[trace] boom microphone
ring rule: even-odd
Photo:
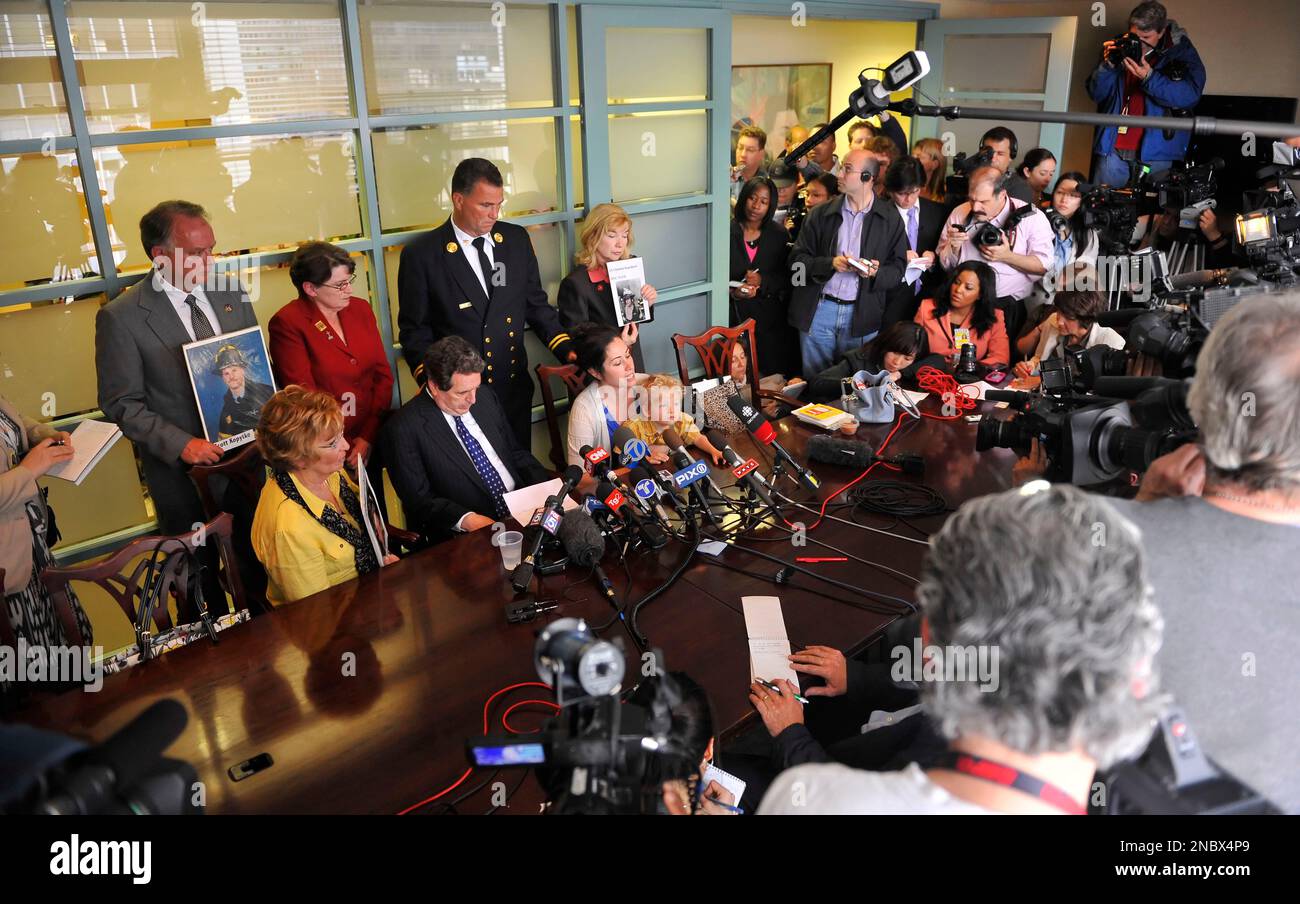
[[[571,465],[564,471],[564,483],[555,495],[548,497],[538,522],[539,528],[533,535],[527,554],[514,569],[511,576],[511,585],[515,591],[521,593],[526,591],[531,583],[537,558],[546,534],[556,534],[562,521],[560,516],[564,498],[568,496],[582,479],[584,470],[576,465]]]
[[[816,491],[820,486],[820,482],[814,474],[796,461],[781,445],[776,439],[776,431],[762,413],[746,402],[744,398],[738,395],[734,395],[727,398],[727,405],[752,435],[761,442],[772,447],[775,451],[797,474],[800,483],[810,490]]]
[[[878,456],[869,444],[856,440],[824,435],[815,435],[809,439],[806,449],[810,459],[839,465],[865,469],[875,463],[895,465],[905,473],[920,475],[924,473],[924,461],[918,454],[906,453],[888,457]]]

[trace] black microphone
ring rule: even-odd
[[[576,465],[570,465],[564,472],[564,483],[557,493],[548,498],[538,521],[540,529],[533,534],[527,554],[514,569],[511,576],[511,585],[516,592],[525,592],[531,583],[538,554],[547,533],[554,534],[558,531],[563,501],[582,479],[584,471]]]
[[[806,449],[810,459],[839,465],[865,469],[875,463],[887,464],[897,466],[905,473],[920,475],[924,473],[924,460],[916,453],[904,453],[888,457],[876,455],[874,449],[868,444],[860,441],[825,435],[815,435],[809,439]]]
[[[630,443],[639,443],[648,450],[648,446],[642,441],[638,439],[632,429],[626,425],[620,425],[611,437],[612,456],[615,460],[613,467],[630,467],[640,462],[641,456],[631,461],[625,451]]]
[[[599,582],[602,592],[617,609],[617,604],[612,584],[599,565],[605,551],[605,543],[599,527],[583,508],[576,508],[565,512],[558,530],[559,539],[572,562],[580,567],[592,569]]]
[[[596,493],[610,511],[620,516],[638,530],[651,548],[657,549],[663,547],[667,542],[668,538],[661,527],[652,520],[648,520],[632,505],[628,504],[627,493],[607,480],[601,482],[597,488]]]
[[[635,487],[640,487],[643,481],[648,481],[653,490],[656,511],[658,511],[658,503],[666,503],[676,510],[680,509],[679,500],[675,487],[668,481],[653,467],[643,463],[630,470],[629,477]]]
[[[604,479],[612,468],[612,462],[609,453],[601,447],[584,445],[579,450],[581,456],[587,464],[587,469],[597,480]]]
[[[686,447],[683,439],[678,431],[672,426],[663,431],[663,439],[673,452],[685,457],[688,465],[693,459]],[[721,499],[725,498],[721,490],[714,481],[711,472],[704,476],[711,492]],[[679,464],[678,467],[688,466]]]
[[[679,470],[691,467],[698,463],[685,450],[681,443],[680,437],[673,428],[668,428],[664,433],[664,439],[671,449],[670,458],[675,468]],[[720,530],[722,526],[710,505],[709,495],[701,484],[700,480],[696,480],[689,485],[689,490],[699,507],[706,515],[712,524]],[[708,467],[706,463],[700,462],[706,469],[706,479],[708,479]]]
[[[129,790],[158,765],[164,751],[183,731],[189,718],[183,705],[172,699],[163,699],[154,704],[98,747],[89,751],[82,763],[63,783],[59,793],[41,805],[40,811],[46,815],[90,815],[103,812],[120,792]]]
[[[767,482],[757,468],[758,462],[754,459],[744,459],[730,446],[723,434],[716,430],[710,430],[705,435],[714,447],[719,449],[733,470],[733,474],[747,486],[767,507],[775,509],[776,506],[771,496]]]
[[[820,486],[820,482],[814,474],[799,463],[777,442],[775,430],[762,413],[746,402],[744,398],[738,395],[734,395],[727,398],[727,405],[740,420],[747,430],[761,442],[772,447],[778,455],[782,459],[798,474],[799,482],[807,488],[816,491]]]

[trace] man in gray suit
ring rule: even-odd
[[[159,203],[140,220],[141,240],[155,267],[148,276],[99,309],[96,325],[96,361],[100,408],[138,448],[162,534],[179,534],[191,531],[195,523],[205,521],[197,491],[187,475],[185,465],[217,463],[223,450],[206,439],[181,347],[186,343],[258,325],[249,297],[233,279],[228,289],[214,281],[211,266],[215,239],[205,211],[197,204],[178,200]],[[209,603],[219,602],[207,592]]]

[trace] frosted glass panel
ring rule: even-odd
[[[139,240],[138,222],[141,216],[161,200],[180,198],[202,204],[210,215],[218,254],[251,250],[291,248],[308,239],[333,240],[355,237],[362,231],[353,147],[355,138],[349,132],[306,136],[267,136],[228,138],[101,148],[95,151],[96,167],[107,204],[115,257],[120,271],[138,270],[149,266]]]
[[[388,232],[437,226],[451,214],[450,181],[456,165],[464,158],[476,156],[490,159],[501,169],[506,195],[501,216],[508,217],[558,210],[557,162],[554,119],[548,118],[450,124],[375,132],[372,137],[382,226]]]
[[[615,115],[609,117],[610,166],[612,194],[616,202],[642,200],[706,191],[708,183],[708,116],[706,111]]]
[[[95,410],[98,404],[94,346],[95,320],[103,295],[70,303],[41,303],[31,306],[23,305],[0,314],[0,393],[29,417],[43,421]]]
[[[956,137],[956,149],[971,154],[978,150],[980,138],[985,132],[996,125],[1002,125],[1011,129],[1017,135],[1019,152],[1013,167],[1021,161],[1029,150],[1038,146],[1041,126],[1039,123],[1016,122],[997,122],[989,120],[958,120],[942,122],[941,129],[952,132]],[[1035,110],[1043,110],[1042,102],[1015,101],[994,101],[981,100],[978,105],[984,107]]]
[[[132,443],[124,438],[117,442],[79,487],[62,480],[44,478],[41,483],[49,488],[49,502],[58,514],[58,524],[63,536],[61,547],[147,522],[154,516],[147,510]],[[72,430],[73,426],[63,424],[62,429]]]
[[[710,327],[709,316],[709,296],[702,294],[655,305],[655,322],[642,330],[642,345],[648,373],[669,373],[676,376],[678,372],[675,353],[671,340],[672,334],[698,335]],[[688,365],[694,366],[688,356]]]
[[[611,28],[606,31],[606,70],[608,102],[612,104],[653,101],[703,100],[708,98],[709,30],[701,29],[642,28]]]
[[[338,3],[333,0],[309,0],[242,2],[79,2],[67,6],[88,121],[93,132],[345,117],[351,112]]]
[[[46,2],[0,2],[0,73],[0,140],[41,138],[47,135],[70,135],[70,128]]]
[[[96,275],[98,269],[75,154],[69,152],[47,156],[39,153],[0,157],[0,223],[6,224],[0,232],[0,289],[20,288],[24,285]]]
[[[633,217],[634,246],[633,253],[644,258],[647,280],[658,289],[667,289],[676,286],[708,279],[708,207],[694,207],[637,215]]]
[[[251,299],[258,322],[261,326],[269,344],[269,336],[266,332],[271,318],[283,307],[297,297],[297,292],[289,277],[289,261],[281,264],[240,270],[240,282]],[[373,303],[374,294],[367,264],[367,256],[363,253],[354,253],[350,255],[356,266],[353,277],[352,295]]]
[[[551,24],[549,7],[498,3],[486,4],[451,3],[421,4],[401,1],[359,4],[369,108],[372,114],[394,114],[553,106],[554,92],[551,59]]]
[[[947,35],[944,42],[943,83],[945,92],[994,91],[1021,92],[1040,92],[1045,90],[1050,35]]]

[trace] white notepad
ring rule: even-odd
[[[720,769],[711,763],[706,764],[701,776],[705,789],[711,781],[715,781],[733,795],[734,806],[738,806],[747,785],[746,782],[725,771]]]
[[[58,478],[80,486],[92,470],[123,435],[117,425],[106,421],[84,420],[71,432],[71,441],[74,451],[73,458],[55,466],[46,472],[47,476]]]
[[[786,678],[798,689],[799,680],[789,661],[791,649],[784,621],[779,597],[767,596],[742,596],[742,604],[747,630],[750,653],[750,680],[761,678],[774,684],[778,678]]]

